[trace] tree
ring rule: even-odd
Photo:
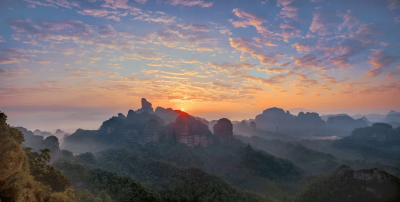
[[[61,192],[67,188],[71,186],[71,182],[69,178],[61,174],[61,172],[50,165],[48,165],[51,159],[50,152],[47,148],[40,150],[40,154],[36,152],[31,152],[33,148],[26,147],[28,148],[24,148],[26,155],[28,158],[29,165],[31,173],[34,176],[35,180],[39,181],[46,185],[49,185],[54,191]]]

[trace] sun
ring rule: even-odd
[[[184,108],[181,108],[181,111],[184,111]]]

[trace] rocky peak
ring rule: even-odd
[[[57,137],[55,136],[49,136],[43,140],[43,148],[47,148],[50,149],[51,159],[53,161],[61,157],[61,152],[59,146],[59,141]]]
[[[253,121],[251,121],[250,124],[251,128],[254,130],[257,128],[256,125],[257,124]]]
[[[144,98],[142,98],[141,101],[142,108],[152,108],[152,104],[149,102]]]
[[[125,119],[126,118],[125,115],[121,114],[123,113],[118,113],[118,117],[122,119]]]
[[[185,112],[179,111],[179,115],[176,119],[170,130],[169,135],[171,136],[175,136],[177,143],[181,143],[185,144],[189,146],[198,146],[196,145],[209,146],[209,137],[211,136],[211,132],[209,131],[208,126],[203,123],[202,121],[198,120],[194,117]]]
[[[216,143],[230,144],[232,143],[233,135],[233,126],[230,120],[226,118],[221,118],[223,119],[219,119],[213,128],[214,130],[214,138]]]
[[[141,101],[142,108],[136,111],[137,113],[141,113],[147,111],[145,112],[154,113],[152,106],[153,105],[144,98],[142,98]]]
[[[216,124],[215,124],[213,128],[214,130],[214,135],[227,136],[233,136],[233,126],[230,120],[226,118],[221,118],[223,119],[219,119]]]

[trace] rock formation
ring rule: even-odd
[[[386,118],[386,122],[400,122],[400,112],[397,112],[393,110],[392,110],[387,114]]]
[[[315,132],[320,130],[324,127],[325,123],[317,113],[313,113],[307,112],[308,113],[300,112],[297,117],[293,115],[288,111],[285,112],[283,109],[275,108],[271,108],[266,110],[261,114],[256,117],[255,122],[258,127],[259,128],[267,130],[274,132],[289,132],[298,131]]]
[[[53,161],[61,157],[61,150],[60,150],[58,138],[55,136],[50,136],[43,140],[43,146],[41,147],[50,149],[51,159],[51,161]]]
[[[368,125],[364,120],[360,119],[356,119],[356,120],[347,115],[339,115],[341,116],[337,116],[329,117],[327,121],[326,122],[326,126],[330,128],[339,129],[343,130],[341,131],[346,131],[350,132],[354,130],[355,128],[359,128],[368,126]]]
[[[40,135],[35,135],[32,131],[25,129],[27,128],[19,127],[15,127],[24,134],[24,142],[22,142],[22,145],[25,147],[29,147],[33,148],[34,151],[37,151],[43,148],[42,146],[43,144],[44,137]]]
[[[141,101],[142,108],[136,111],[138,113],[146,112],[150,113],[154,113],[152,106],[153,105],[144,98],[142,98]]]
[[[199,120],[185,112],[180,112],[179,116],[176,119],[169,132],[169,136],[175,138],[177,143],[185,144],[189,146],[196,146],[200,145],[203,146],[207,146],[211,144],[211,140],[212,134],[208,128],[209,127]]]
[[[118,113],[118,118],[123,119],[127,118],[124,116],[126,115],[121,114],[123,113]]]
[[[256,125],[257,124],[253,121],[250,122],[250,127],[254,130],[258,129],[257,128]]]
[[[218,120],[216,124],[213,127],[214,131],[214,135],[215,143],[219,143],[231,145],[233,140],[233,126],[230,120],[225,118],[221,118],[223,119]]]
[[[162,107],[157,107],[155,111],[155,114],[164,120],[166,124],[168,124],[174,122],[179,115],[179,113],[178,111],[174,111],[172,108],[168,108],[166,109]]]

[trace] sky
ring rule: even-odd
[[[152,103],[154,108],[158,106],[182,109],[191,114],[212,120],[224,117],[237,120],[253,118],[267,108],[274,107],[318,112],[322,114],[337,113],[360,114],[386,114],[391,110],[400,110],[400,1],[396,0],[0,0],[0,110],[6,112],[10,125],[51,130],[59,128],[72,131],[77,128],[97,129],[103,121],[120,112],[126,114],[128,110],[140,108],[140,99],[145,98]]]

